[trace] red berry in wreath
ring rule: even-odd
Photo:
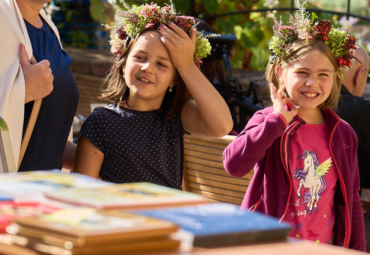
[[[343,65],[347,65],[347,61],[345,60],[343,60]]]
[[[351,66],[351,62],[349,60],[347,63],[347,67],[350,68]]]
[[[354,45],[351,46],[352,49],[356,49],[356,46]]]
[[[338,64],[341,64],[339,65],[343,64],[343,58],[339,58],[338,60]]]
[[[322,31],[321,32],[322,35],[326,35],[327,32],[324,30]]]
[[[323,28],[321,26],[317,26],[318,30],[319,29]]]
[[[328,37],[327,36],[323,36],[323,40],[326,41],[328,41]]]

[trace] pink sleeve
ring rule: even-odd
[[[265,156],[266,152],[277,138],[282,136],[286,128],[286,125],[282,118],[275,114],[270,113],[266,114],[262,112],[258,112],[249,120],[245,129],[235,138],[233,142],[229,144],[223,153],[223,161],[225,169],[230,175],[237,177],[243,176],[249,172],[255,165],[255,164]]]
[[[279,116],[284,122],[287,127],[288,123],[286,119],[281,113],[277,112],[273,112],[273,114],[275,114]]]

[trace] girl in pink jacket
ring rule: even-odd
[[[336,106],[339,99],[342,73],[350,68],[355,48],[355,39],[344,30],[334,28],[329,21],[321,20],[317,22],[314,13],[311,22],[302,8],[290,21],[290,26],[283,26],[275,20],[274,35],[270,44],[271,57],[266,73],[267,79],[270,84],[270,90],[273,106],[256,113],[243,131],[224,151],[223,160],[227,172],[234,176],[243,176],[253,168],[255,172],[241,207],[250,210],[257,210],[291,223],[294,227],[289,236],[293,238],[311,240],[317,243],[327,243],[354,249],[365,251],[365,241],[363,216],[359,193],[359,176],[357,160],[357,136],[349,125],[338,117],[331,109]]]

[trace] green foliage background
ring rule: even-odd
[[[230,15],[209,19],[205,19],[216,33],[226,34],[230,33],[236,35],[238,39],[235,46],[232,59],[233,68],[243,69],[264,70],[266,66],[269,56],[268,44],[273,34],[272,28],[273,22],[273,16],[286,23],[291,13],[287,12],[256,12],[252,13]],[[289,8],[292,0],[195,0],[173,0],[177,10],[183,14],[201,18],[206,18],[214,15],[251,9],[264,9],[268,8],[268,3],[277,2],[276,8]],[[319,8],[329,10],[334,10],[339,3],[328,0],[314,0],[306,3],[305,8]],[[327,19],[332,21],[336,26],[336,22],[340,17],[334,15],[322,13],[316,13],[320,19]],[[355,6],[358,14],[362,15],[361,11],[362,5],[367,4],[366,0],[353,0],[351,6]],[[138,1],[125,1],[130,5],[134,4],[138,5],[152,2],[152,0]],[[156,0],[155,2],[162,6],[166,3],[169,4],[169,0]],[[342,12],[345,5],[344,0],[337,0],[343,2]],[[93,2],[102,0],[90,0]],[[114,0],[119,4],[119,0]],[[96,12],[100,12],[97,7]]]

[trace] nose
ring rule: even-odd
[[[306,82],[306,86],[312,87],[318,84],[317,78],[313,75],[310,75],[307,80]]]
[[[149,73],[153,73],[153,66],[149,60],[144,63],[143,64],[141,68],[142,71],[145,71]]]

